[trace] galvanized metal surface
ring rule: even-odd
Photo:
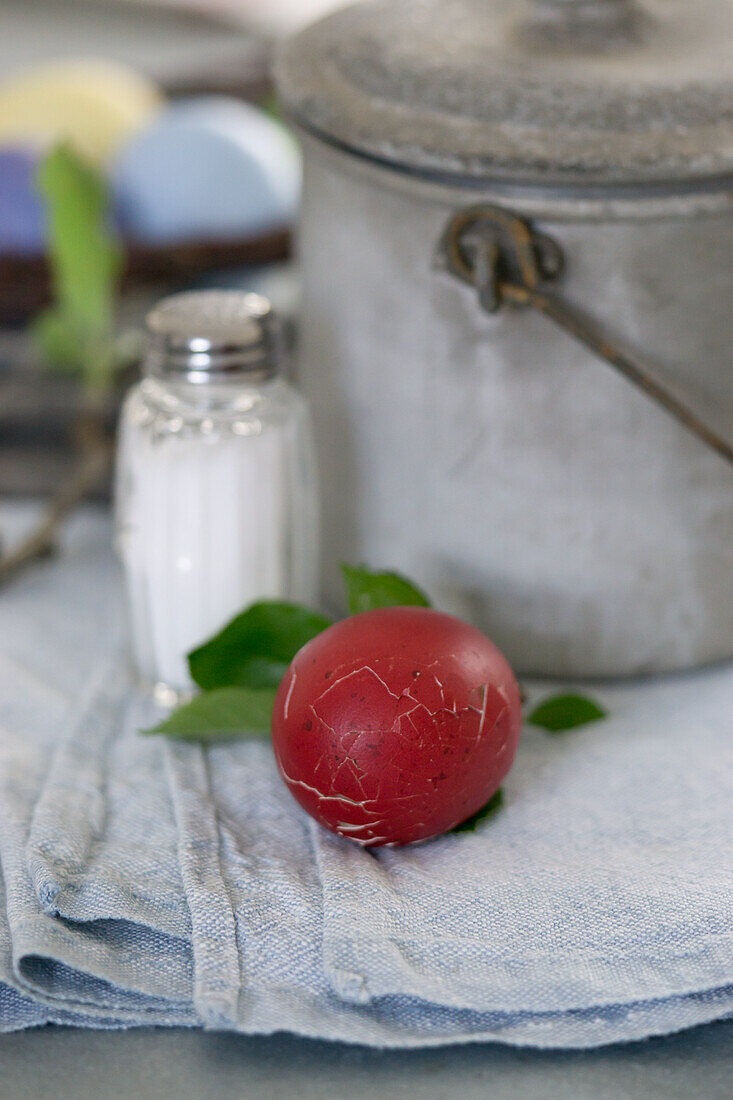
[[[532,311],[483,313],[472,292],[432,264],[447,219],[466,203],[507,201],[491,188],[450,187],[399,175],[306,138],[304,208],[301,241],[305,301],[299,377],[315,408],[324,484],[327,592],[338,599],[337,560],[363,560],[409,572],[431,591],[439,605],[469,617],[488,631],[520,671],[570,676],[654,673],[722,659],[733,654],[733,486],[729,466],[576,343]],[[724,192],[665,198],[587,198],[582,201],[513,193],[512,208],[531,210],[538,230],[559,241],[566,258],[562,292],[576,307],[597,316],[606,337],[645,357],[663,384],[726,437],[733,426],[733,309],[733,221],[730,196]]]

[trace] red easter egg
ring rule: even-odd
[[[443,834],[482,808],[500,786],[513,762],[522,725],[519,689],[507,660],[486,636],[453,616],[422,607],[393,607],[366,612],[338,622],[306,644],[295,657],[280,686],[273,713],[273,743],[279,769],[294,798],[323,826],[363,846],[406,844]]]

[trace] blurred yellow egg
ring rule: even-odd
[[[44,144],[60,140],[69,141],[80,152],[99,165],[105,164],[131,134],[143,126],[163,103],[157,88],[149,81],[130,69],[112,62],[91,59],[45,63],[12,75],[0,82],[0,144]]]

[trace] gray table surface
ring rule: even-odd
[[[377,1100],[454,1100],[529,1098],[536,1100],[650,1100],[657,1098],[715,1100],[733,1095],[733,1022],[702,1027],[673,1037],[585,1052],[536,1052],[492,1045],[444,1048],[418,1052],[383,1053],[363,1048],[282,1037],[256,1038],[181,1030],[145,1030],[109,1033],[47,1028],[0,1037],[0,1097],[4,1100],[38,1100],[42,1093],[83,1100],[129,1097],[139,1100],[286,1100]]]

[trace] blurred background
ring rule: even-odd
[[[27,496],[52,497],[75,475],[83,442],[79,429],[90,412],[111,430],[121,394],[135,375],[143,316],[153,300],[170,291],[208,285],[244,287],[265,293],[291,319],[297,310],[298,282],[290,257],[290,234],[299,199],[299,156],[279,112],[268,74],[276,38],[339,4],[337,0],[2,0],[0,7],[0,497]],[[105,496],[110,481],[98,477],[91,494]]]

